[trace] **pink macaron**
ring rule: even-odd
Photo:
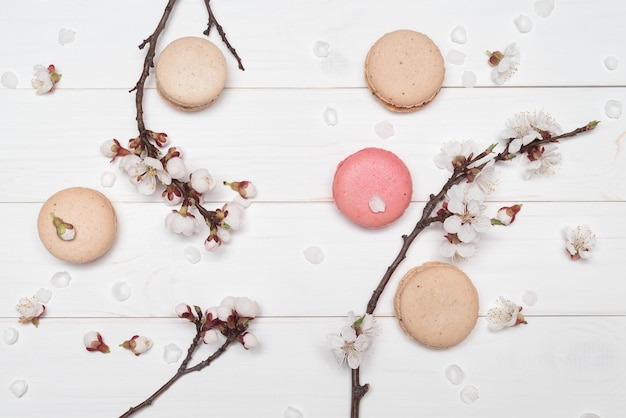
[[[333,184],[333,198],[338,209],[346,216],[358,225],[369,228],[378,228],[388,225],[400,217],[411,202],[412,192],[412,179],[408,169],[401,159],[392,152],[378,148],[370,147],[357,152],[349,156],[339,164],[335,173]]]

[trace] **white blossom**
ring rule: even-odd
[[[339,335],[335,334],[328,335],[328,345],[331,351],[339,362],[341,364],[347,361],[348,365],[351,369],[355,369],[359,367],[362,359],[362,354],[370,347],[370,338],[364,334],[357,335],[356,330],[351,326],[347,325],[342,328]]]
[[[491,74],[491,78],[496,84],[501,85],[513,75],[517,70],[520,63],[520,52],[516,43],[512,43],[506,47],[499,62],[494,67]]]
[[[252,318],[258,316],[260,312],[260,308],[257,302],[246,297],[235,297],[234,300],[234,308],[238,315],[243,317]]]
[[[575,228],[566,227],[564,231],[567,242],[566,243],[566,249],[572,259],[575,260],[580,258],[587,259],[592,257],[592,251],[596,244],[596,237],[588,225],[582,225]]]
[[[146,352],[151,348],[153,344],[152,340],[144,336],[134,336],[132,339],[127,341],[123,344],[124,348],[128,348],[131,351],[137,356],[142,354]]]
[[[49,69],[42,65],[36,65],[34,68],[34,75],[31,82],[33,88],[36,90],[37,94],[44,94],[50,92],[53,88],[55,83],[52,77],[52,74]]]
[[[173,179],[183,179],[187,173],[187,169],[184,160],[180,157],[173,157],[167,161],[166,166],[166,171],[170,174]]]
[[[562,155],[558,152],[558,148],[555,144],[549,143],[540,148],[538,147],[520,155],[519,162],[526,170],[525,175],[526,179],[548,176],[555,174],[555,167],[561,163]]]
[[[501,296],[496,300],[497,306],[489,309],[486,315],[486,318],[489,323],[489,329],[493,331],[498,331],[508,327],[514,326],[522,323],[526,323],[521,313],[522,308],[518,306],[514,303]]]
[[[370,338],[370,342],[381,333],[380,328],[377,323],[375,317],[371,314],[365,314],[357,318],[352,310],[348,314],[348,325],[358,328],[360,333],[364,334]]]
[[[517,113],[506,124],[507,128],[500,133],[500,139],[511,139],[508,148],[509,153],[518,153],[521,147],[529,144],[536,139],[541,139],[545,133],[551,137],[560,134],[562,130],[559,124],[547,113],[542,110],[537,111]]]
[[[215,188],[216,184],[208,170],[201,168],[193,171],[190,176],[190,180],[191,186],[196,192],[201,193],[206,193],[211,191]]]
[[[225,229],[238,230],[241,224],[244,208],[234,202],[228,202],[224,207],[224,209],[227,213],[223,223],[223,228]]]
[[[444,143],[439,154],[437,154],[434,160],[435,163],[438,168],[445,169],[451,172],[458,166],[466,162],[470,156],[475,156],[479,153],[477,144],[474,141],[468,140],[463,142],[453,141],[448,141]]]
[[[173,232],[189,236],[193,234],[199,230],[199,227],[197,221],[194,216],[188,213],[184,214],[176,210],[174,210],[168,214],[165,219],[165,226]]]
[[[253,334],[248,332],[245,332],[242,336],[242,345],[243,345],[245,349],[250,349],[255,347],[258,346],[258,341],[257,337]]]
[[[45,306],[40,302],[39,302],[35,296],[30,297],[19,298],[17,306],[16,304],[16,309],[20,316],[18,321],[21,323],[26,323],[31,322],[36,325],[39,317],[44,314],[45,310]]]
[[[486,231],[491,225],[490,220],[483,212],[485,207],[480,201],[466,199],[464,188],[455,186],[450,189],[447,194],[447,210],[452,213],[444,220],[443,225],[444,229],[447,233],[456,234],[461,242],[469,243],[475,241],[479,238],[479,234]]]
[[[203,333],[203,337],[202,338],[204,343],[209,345],[214,344],[220,340],[222,334],[218,331],[215,329],[208,329]]]
[[[458,258],[464,259],[469,258],[473,256],[476,250],[474,243],[470,242],[463,242],[459,240],[456,234],[446,234],[445,239],[441,244],[440,249],[440,254],[444,257],[449,258],[454,260]]]
[[[131,177],[131,182],[136,185],[140,193],[144,195],[150,195],[154,193],[157,185],[157,178],[163,185],[169,185],[171,182],[171,175],[165,170],[160,160],[150,157],[145,157],[128,169],[128,172]]]

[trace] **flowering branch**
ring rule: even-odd
[[[239,194],[233,200],[217,210],[208,210],[203,207],[203,195],[213,190],[217,186],[207,169],[199,169],[188,174],[180,148],[169,147],[165,153],[161,151],[169,142],[167,134],[146,129],[143,115],[143,98],[146,81],[154,64],[157,41],[167,23],[176,0],[169,0],[154,32],[139,45],[139,50],[148,46],[140,78],[130,92],[135,92],[136,114],[138,136],[129,140],[127,149],[115,139],[105,141],[101,147],[102,153],[113,161],[120,157],[120,169],[130,175],[132,184],[136,185],[140,193],[147,195],[153,194],[159,184],[164,186],[162,197],[167,205],[181,205],[180,210],[173,210],[167,216],[165,221],[166,227],[176,233],[191,235],[199,230],[193,210],[201,215],[210,232],[204,243],[206,251],[214,251],[230,239],[230,231],[239,227],[242,209],[250,205],[248,199],[256,196],[256,189],[250,181],[223,182]],[[216,27],[223,41],[237,60],[240,69],[244,69],[239,56],[226,37],[223,27],[218,23],[210,6],[210,0],[204,0],[210,17],[208,26],[204,33],[208,36],[211,27]]]
[[[160,396],[164,393],[178,380],[189,373],[200,371],[209,366],[227,350],[233,343],[238,342],[246,349],[254,348],[257,344],[256,336],[247,331],[251,322],[258,314],[259,308],[257,303],[247,298],[241,297],[228,297],[217,307],[210,308],[204,314],[200,307],[181,304],[176,307],[177,314],[181,318],[187,319],[195,325],[196,333],[188,349],[185,357],[176,372],[168,381],[142,402],[131,408],[119,417],[124,418],[130,417],[140,410],[151,405]],[[192,366],[189,366],[194,354],[202,343],[213,344],[221,340],[221,345],[210,355],[202,361]]]
[[[509,124],[509,128],[500,135],[506,142],[505,150],[493,155],[496,144],[491,145],[481,153],[474,153],[469,144],[449,143],[444,151],[436,160],[438,166],[451,170],[452,174],[436,195],[432,193],[411,233],[402,237],[403,243],[397,255],[388,268],[368,301],[364,317],[372,316],[380,298],[394,273],[405,258],[410,246],[420,233],[433,223],[442,222],[447,233],[446,238],[452,243],[468,245],[477,239],[477,234],[485,229],[485,221],[490,225],[510,225],[522,206],[516,205],[499,209],[498,218],[491,221],[478,212],[482,207],[472,195],[478,189],[484,189],[490,186],[489,176],[496,162],[509,161],[517,157],[533,174],[544,174],[550,171],[551,165],[561,160],[553,155],[554,149],[548,147],[562,140],[595,129],[599,122],[593,121],[584,126],[563,134],[559,134],[560,128],[548,115],[541,112],[517,114]],[[351,335],[342,328],[341,336],[330,336],[330,348],[340,360],[347,358],[351,369],[351,418],[359,418],[360,402],[370,388],[370,384],[360,384],[360,354],[370,346],[370,338],[366,339],[359,344],[359,339],[367,334],[358,322],[352,321],[349,326],[355,333]],[[463,256],[468,247],[459,247],[450,254]],[[335,341],[339,337],[344,340]]]

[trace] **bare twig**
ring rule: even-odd
[[[207,29],[203,33],[207,36],[209,36],[212,27],[215,26],[222,40],[228,49],[238,62],[238,66],[240,70],[245,71],[242,61],[236,50],[230,43],[223,28],[219,23],[216,18],[212,10],[210,3],[211,0],[204,0],[207,10],[209,15]]]

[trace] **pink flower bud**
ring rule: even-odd
[[[254,198],[257,194],[257,190],[255,186],[251,182],[247,181],[243,181],[227,182],[225,180],[224,185],[229,186],[233,190],[239,193],[240,196],[245,199]]]
[[[206,344],[213,344],[217,342],[220,336],[220,334],[217,330],[213,329],[208,329],[210,330],[205,331],[202,338],[203,338],[203,342]]]
[[[229,318],[231,318],[233,314],[233,307],[231,306],[225,305],[221,305],[217,307],[217,313],[219,320],[223,322],[227,322]]]
[[[84,335],[84,344],[87,351],[93,352],[98,351],[102,353],[109,353],[110,351],[109,347],[105,344],[102,337],[100,333],[95,331],[91,331]]]
[[[246,349],[250,349],[255,347],[258,346],[258,341],[257,337],[253,334],[248,332],[246,332],[240,336],[239,340],[244,347]]]
[[[259,305],[254,301],[248,298],[244,297],[238,297],[234,299],[235,305],[234,307],[239,316],[243,317],[252,318],[256,317],[260,311]]]
[[[170,174],[172,178],[177,179],[182,179],[187,173],[186,166],[183,159],[179,157],[173,157],[167,161],[166,166],[166,171]]]
[[[207,169],[198,169],[193,171],[190,175],[190,185],[196,192],[201,193],[206,193],[211,191],[215,188],[216,184]]]
[[[205,249],[210,252],[212,252],[218,249],[221,245],[221,241],[219,237],[216,235],[212,234],[207,237],[207,238],[204,243]]]
[[[514,222],[517,214],[521,209],[522,205],[521,204],[517,204],[510,207],[502,207],[497,213],[495,218],[491,220],[492,225],[503,225],[508,226]]]
[[[187,319],[191,322],[195,322],[195,316],[190,306],[186,304],[182,303],[176,306],[175,311],[178,316],[178,317],[182,318]]]
[[[124,341],[120,346],[133,352],[137,356],[138,356],[148,351],[153,345],[152,341],[148,338],[143,336],[135,335],[129,340]]]

